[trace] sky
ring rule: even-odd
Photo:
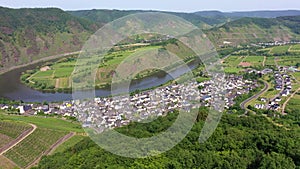
[[[132,9],[153,10],[170,11],[191,12],[207,10],[217,10],[226,12],[237,11],[269,10],[277,10],[296,9],[300,10],[300,0],[179,0],[115,0],[0,0],[0,6],[8,7],[13,8],[21,8],[26,7],[30,8],[37,7],[57,7],[66,10],[72,10],[95,9],[115,9],[128,10]]]

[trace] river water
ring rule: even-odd
[[[39,63],[28,66],[21,68],[19,68],[1,75],[0,76],[0,97],[4,97],[13,100],[21,100],[25,102],[45,102],[43,101],[52,102],[56,102],[72,100],[72,93],[47,93],[35,90],[30,88],[25,85],[20,81],[20,77],[23,72],[27,70],[34,69],[38,66],[44,65],[44,62]],[[185,67],[180,67],[172,71],[168,74],[156,74],[145,78],[138,81],[132,82],[130,85],[130,91],[134,91],[138,89],[142,90],[158,86],[176,78],[197,67],[198,63],[196,61],[189,63],[189,70]],[[97,89],[94,94],[98,97],[102,97],[109,96],[111,93],[110,89]],[[92,91],[82,91],[78,93],[84,95],[88,92]],[[120,89],[121,92],[125,90]]]

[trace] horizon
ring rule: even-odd
[[[173,0],[166,0],[162,2],[159,1],[143,2],[136,0],[127,1],[127,2],[117,0],[105,1],[101,1],[89,0],[85,3],[82,3],[82,1],[76,0],[72,1],[72,4],[65,1],[56,0],[50,1],[38,0],[34,0],[29,2],[24,0],[10,1],[12,2],[0,0],[0,6],[8,8],[18,9],[23,8],[59,8],[65,11],[91,10],[94,9],[121,10],[146,10],[161,11],[180,12],[191,13],[201,11],[209,11],[232,12],[241,12],[264,11],[277,11],[296,10],[300,10],[300,1],[296,0],[277,0],[276,3],[272,0],[267,0],[262,4],[260,0],[247,1],[225,0],[220,2],[219,0],[212,0],[208,2],[205,2],[190,0],[175,2],[175,4]]]
[[[151,9],[128,9],[110,8],[95,8],[77,9],[64,9],[59,7],[53,6],[32,7],[11,7],[0,5],[0,7],[4,8],[15,9],[44,9],[55,8],[60,9],[64,11],[79,11],[98,10],[108,10],[127,11],[148,11],[167,12],[171,12],[186,13],[205,12],[219,12],[226,13],[245,12],[268,12],[287,11],[300,11],[300,7],[299,9],[287,8],[289,9],[268,9],[250,10],[240,10],[230,11],[226,11],[215,9],[202,10],[194,11],[177,11],[169,10]]]

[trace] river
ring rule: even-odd
[[[0,75],[0,97],[4,97],[13,100],[21,100],[25,102],[45,102],[43,101],[52,102],[56,102],[72,100],[72,93],[47,93],[39,91],[32,89],[21,83],[20,78],[23,71],[34,69],[38,66],[42,65],[46,62],[41,62],[39,63],[20,68],[15,69],[4,74]],[[197,61],[189,63],[190,70],[184,67],[180,67],[172,71],[168,74],[156,74],[142,79],[138,81],[134,82],[130,84],[130,91],[134,91],[138,89],[142,90],[150,88],[161,85],[180,76],[184,74],[192,69],[196,68],[198,64]],[[111,93],[109,89],[96,89],[95,93],[97,97],[102,97],[109,96]],[[82,96],[87,92],[92,92],[90,91],[82,91]]]

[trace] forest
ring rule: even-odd
[[[243,169],[258,168],[262,169],[283,168],[287,169],[300,168],[300,133],[298,128],[292,129],[288,129],[274,125],[264,117],[256,115],[255,116],[241,117],[231,114],[224,114],[216,130],[213,134],[205,143],[201,144],[197,141],[207,115],[208,110],[205,108],[200,108],[196,122],[192,129],[182,141],[172,149],[157,156],[145,158],[136,159],[121,157],[108,152],[102,149],[91,140],[87,138],[63,152],[50,156],[44,157],[35,169],[58,168],[84,168],[88,169],[95,168],[133,168],[171,168],[218,168],[227,169],[232,168]],[[168,128],[174,122],[179,113],[174,112],[164,117],[160,117],[150,123],[132,123],[128,126],[116,129],[117,131],[126,135],[140,138],[143,137],[149,137],[161,132]]]

